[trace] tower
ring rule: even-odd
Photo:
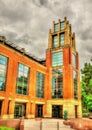
[[[47,104],[47,113],[48,117],[63,117],[64,110],[67,110],[69,118],[74,117],[80,117],[82,116],[81,109],[81,100],[80,81],[79,60],[79,56],[77,51],[76,48],[75,33],[72,33],[71,24],[69,24],[69,22],[65,16],[64,21],[58,20],[58,23],[53,22],[53,27],[49,31],[48,44],[48,48],[46,52],[46,64],[48,75],[48,80]]]

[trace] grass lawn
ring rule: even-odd
[[[15,130],[15,128],[11,128],[2,126],[0,126],[0,130]]]

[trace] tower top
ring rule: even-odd
[[[75,35],[75,33],[72,33],[72,31],[71,27],[72,29],[71,25],[67,19],[67,17],[65,17],[64,20],[58,19],[58,22],[53,21],[52,25],[52,29],[49,30],[49,37],[48,44],[48,48],[55,48],[69,46],[73,48],[75,50],[76,50]]]

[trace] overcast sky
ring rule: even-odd
[[[48,30],[53,27],[52,26],[52,21],[56,21],[57,23],[58,19],[59,19],[63,20],[65,16],[66,17],[72,25],[72,31],[76,33],[76,37],[77,51],[79,52],[80,56],[80,66],[83,67],[84,62],[89,61],[92,56],[92,7],[92,0],[0,0],[0,35],[2,35],[6,36],[7,40],[9,40],[21,47],[27,49],[25,50],[29,52],[40,58],[46,57],[45,56],[45,50],[47,49],[48,41]]]

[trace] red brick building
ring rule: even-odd
[[[5,39],[5,37],[1,36],[0,39],[0,114],[1,118],[17,118],[23,116],[27,118],[42,117],[63,118],[64,109],[68,111],[68,116],[71,117],[80,117],[82,116],[81,109],[81,101],[80,82],[79,59],[78,52],[76,51],[75,34],[76,33],[72,33],[71,28],[71,23],[70,25],[66,18],[65,17],[64,21],[58,21],[58,23],[53,22],[53,26],[49,33],[48,43],[48,47],[46,51],[46,60],[40,60],[27,53],[22,47],[22,49],[13,44]]]

